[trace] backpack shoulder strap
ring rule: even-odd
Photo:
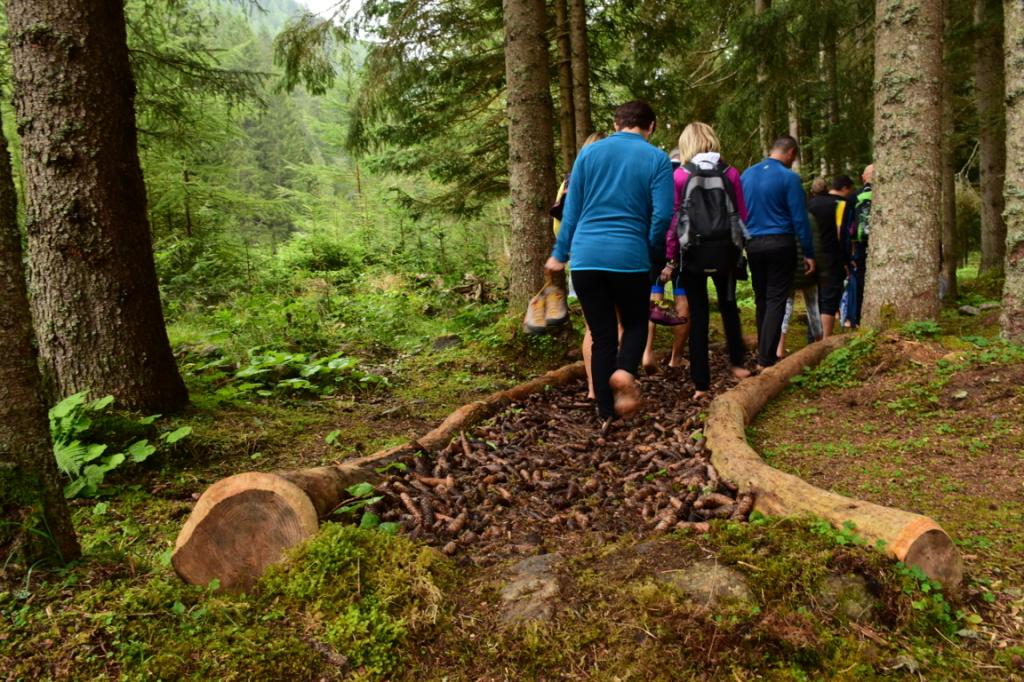
[[[720,160],[715,171],[720,175],[726,194],[728,202],[728,209],[730,213],[736,213],[738,210],[738,204],[736,192],[736,188],[730,180],[727,175],[729,169],[729,165]]]

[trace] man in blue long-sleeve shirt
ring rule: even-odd
[[[790,169],[798,154],[797,140],[784,134],[775,141],[768,157],[747,169],[741,177],[748,213],[747,227],[749,238],[746,248],[751,271],[751,281],[755,295],[758,342],[758,365],[766,367],[775,365],[786,303],[794,283],[796,252],[796,238],[800,240],[807,274],[811,275],[815,270],[814,252],[804,193],[799,176]]]
[[[549,271],[560,271],[568,260],[571,264],[573,283],[593,338],[592,373],[600,417],[629,416],[640,407],[635,377],[647,339],[652,256],[662,258],[665,251],[665,236],[673,214],[674,189],[671,163],[667,154],[646,142],[655,129],[655,113],[647,103],[633,100],[617,108],[615,115],[616,134],[583,148],[573,167],[560,230],[552,254],[545,266]],[[617,309],[623,332],[619,342],[616,318]]]

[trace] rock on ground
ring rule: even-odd
[[[559,588],[554,569],[560,557],[557,553],[532,556],[519,562],[512,567],[512,578],[501,591],[502,607],[502,621],[507,624],[520,623],[528,621],[548,621],[554,613],[554,604],[559,595]]]
[[[722,565],[714,561],[700,561],[686,568],[662,574],[661,579],[678,589],[695,601],[709,607],[730,603],[752,601],[753,597],[746,579],[739,571]]]

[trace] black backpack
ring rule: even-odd
[[[681,252],[681,267],[690,272],[711,274],[723,272],[735,272],[741,262],[744,243],[744,229],[738,213],[735,189],[726,177],[727,165],[720,161],[714,169],[703,169],[691,163],[683,165],[689,175],[683,190],[677,222],[677,230]]]

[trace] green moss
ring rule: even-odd
[[[344,653],[352,665],[371,675],[385,675],[394,671],[402,660],[400,645],[409,633],[418,633],[440,621],[443,587],[452,584],[454,572],[449,562],[434,550],[415,544],[406,538],[335,524],[327,524],[316,538],[293,552],[291,560],[271,569],[259,585],[263,598],[289,610],[308,610],[317,613],[317,629],[327,644]]]

